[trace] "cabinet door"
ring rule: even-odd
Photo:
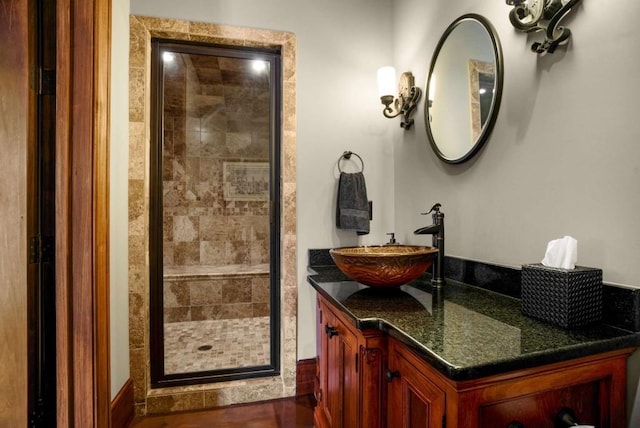
[[[316,397],[317,403],[314,412],[314,420],[317,428],[324,428],[330,425],[330,420],[331,416],[327,406],[327,395],[326,395],[328,380],[328,338],[324,330],[326,319],[331,314],[322,303],[318,299],[317,314],[317,328],[316,335],[318,358],[318,368],[317,375],[319,382],[316,392]]]
[[[319,331],[320,351],[319,355],[320,365],[320,383],[321,387],[319,407],[328,426],[335,428],[353,428],[357,426],[358,400],[357,356],[358,352],[357,339],[353,334],[325,305],[321,305],[322,319]]]
[[[357,426],[357,387],[358,383],[356,362],[357,358],[357,340],[345,326],[336,318],[332,317],[328,323],[325,332],[328,338],[328,359],[329,363],[327,393],[328,402],[333,428],[345,427],[352,428]]]
[[[444,392],[440,389],[425,376],[421,367],[422,363],[404,346],[391,342],[389,357],[389,370],[387,374],[389,382],[388,397],[388,427],[417,428],[439,428],[444,426],[445,396]]]

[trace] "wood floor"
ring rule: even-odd
[[[276,400],[252,404],[237,405],[204,411],[187,412],[164,415],[158,415],[136,418],[130,428],[239,428],[313,428],[313,409],[315,402],[312,395],[306,396]]]

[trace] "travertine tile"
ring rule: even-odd
[[[284,315],[292,317],[296,316],[297,312],[297,288],[285,288],[283,291],[284,311]]]
[[[165,281],[163,286],[164,294],[164,298],[163,303],[164,307],[178,307],[191,306],[191,296],[189,282],[183,281]]]
[[[260,317],[269,316],[270,314],[270,304],[268,303],[254,303],[252,304],[253,310],[253,317]]]
[[[222,280],[210,279],[211,280],[199,281],[191,281],[188,283],[190,288],[191,302],[193,306],[218,305],[228,302],[223,297],[222,291],[223,287]]]
[[[129,42],[130,46],[129,51],[129,66],[131,67],[144,68],[146,64],[145,53],[146,55],[146,44],[148,40],[146,28],[144,26],[135,16],[130,16],[130,29]]]
[[[246,280],[229,280],[222,284],[222,298],[224,302],[233,303],[248,303],[252,301],[252,291],[251,282]]]
[[[144,193],[145,185],[143,180],[139,179],[130,179],[128,184],[129,188],[129,200],[128,215],[129,221],[135,221],[144,215]],[[137,234],[138,236],[142,236],[144,234]]]
[[[145,154],[145,146],[147,143],[146,139],[145,126],[144,122],[129,122],[129,169],[128,173],[129,175],[129,179],[144,180],[144,171],[146,167]]]
[[[252,311],[253,311],[251,303],[235,303],[229,304],[221,305],[220,310],[221,308],[220,317],[222,319],[246,318],[252,316]]]
[[[205,404],[209,407],[224,406],[236,403],[243,403],[267,400],[283,397],[284,391],[281,382],[276,383],[274,382],[263,381],[261,382],[247,382],[247,385],[205,391]]]
[[[191,306],[191,317],[192,321],[215,320],[220,318],[221,316],[220,304],[210,304],[212,305],[200,306]]]
[[[129,293],[134,293],[139,295],[143,295],[146,293],[147,281],[147,274],[148,268],[143,265],[135,265],[129,264],[128,275]],[[134,321],[133,317],[130,321],[130,323]]]
[[[146,407],[146,401],[143,402],[134,404],[134,412],[135,416],[144,416],[147,414]]]
[[[134,387],[134,403],[145,403],[146,399],[146,390],[147,386],[146,381],[146,377],[145,348],[130,348],[130,374]]]
[[[165,325],[172,323],[177,323],[191,320],[190,313],[190,307],[164,307],[164,321]]]
[[[295,218],[296,206],[296,185],[293,183],[285,183],[283,186],[283,200],[284,198],[283,208],[285,219]],[[295,236],[297,230],[295,221],[284,221],[284,232],[285,236]]]
[[[164,345],[165,359],[165,372],[172,374],[224,369],[236,367],[248,367],[266,365],[271,361],[269,331],[270,325],[268,316],[218,320],[193,321],[165,324],[165,341]]]
[[[138,19],[147,29],[149,31],[154,33],[158,32],[162,30],[167,31],[171,31],[185,33],[189,32],[189,28],[191,23],[189,21],[174,19],[168,19],[143,16],[139,16]]]
[[[226,245],[224,240],[218,240],[216,241],[201,241],[200,244],[201,264],[206,265],[215,266],[222,265],[226,264],[227,250]]]
[[[252,297],[251,301],[254,303],[268,303],[270,298],[270,281],[268,276],[258,278],[253,278],[251,281],[252,293]]]
[[[147,410],[148,414],[161,413],[167,413],[180,411],[200,409],[204,408],[204,392],[191,392],[189,393],[174,394],[169,396],[152,396],[147,398]]]
[[[193,242],[198,240],[199,236],[199,217],[181,216],[173,216],[173,238],[174,242]]]
[[[136,348],[141,348],[145,345],[144,322],[144,317],[145,307],[144,309],[145,300],[143,296],[139,294],[129,292],[129,312],[130,316],[129,331],[129,338],[130,346]]]
[[[129,66],[129,122],[145,123],[145,107],[146,101],[145,94],[146,96],[145,87],[145,77],[146,70],[143,68],[133,67]]]
[[[174,256],[176,264],[183,265],[196,265],[200,264],[200,242],[176,242],[174,249]]]
[[[141,237],[130,237],[128,247],[129,263],[135,266],[140,265],[144,265],[146,258],[146,249],[144,239]]]

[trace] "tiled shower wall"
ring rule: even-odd
[[[296,115],[295,111],[296,87],[295,61],[296,53],[295,34],[169,19],[132,16],[130,22],[130,96],[129,115],[130,119],[129,188],[129,244],[130,356],[136,415],[196,409],[290,396],[295,394],[297,280],[296,266]],[[280,185],[282,189],[281,263],[281,375],[271,378],[261,378],[194,386],[151,389],[149,379],[149,362],[151,357],[149,349],[149,268],[148,264],[149,236],[148,225],[149,211],[150,57],[150,42],[152,37],[176,40],[187,40],[225,45],[261,47],[281,49],[283,78],[282,173]],[[243,147],[241,135],[233,128],[225,132],[225,145],[233,152]],[[245,158],[241,151],[236,157]],[[235,203],[233,209],[241,210]]]
[[[173,60],[164,64],[165,75],[164,84],[163,209],[163,254],[165,266],[205,265],[216,266],[239,264],[257,265],[269,263],[269,200],[226,200],[224,196],[223,162],[238,162],[250,164],[269,161],[269,89],[268,72],[256,72],[251,69],[251,60],[196,54],[174,54]]]
[[[194,321],[259,317],[269,316],[270,282],[268,273],[259,273],[255,274],[242,274],[208,275],[194,276],[186,280],[179,276],[164,276],[164,323],[170,323],[188,321]]]

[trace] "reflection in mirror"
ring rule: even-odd
[[[446,29],[437,46],[431,63],[427,85],[425,109],[426,128],[430,143],[436,154],[447,163],[461,163],[472,157],[487,140],[497,116],[501,97],[503,75],[502,64],[502,51],[494,29],[486,19],[476,14],[466,14],[457,19]]]
[[[280,93],[278,52],[226,48],[156,40],[152,42],[152,82],[153,90],[150,222],[150,277],[151,383],[154,387],[273,375],[279,372],[279,207],[274,202],[281,198],[278,184],[280,142],[278,116]]]
[[[495,86],[495,66],[493,62],[488,62],[476,60],[468,60],[469,70],[469,91],[470,109],[472,128],[472,140],[477,140],[480,135],[482,128],[488,119],[491,108]]]

